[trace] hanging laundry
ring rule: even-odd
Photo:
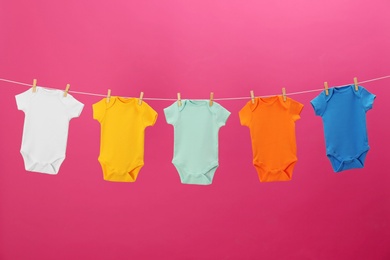
[[[59,90],[51,90],[40,87],[36,87],[36,93],[30,89],[22,93],[15,96],[18,110],[22,110],[25,114],[23,134],[21,148],[21,153],[24,160],[25,168],[27,171],[51,174],[58,174],[61,165],[65,158],[69,124],[71,119],[77,117],[81,114],[84,105],[68,94],[64,97],[63,91]]]
[[[374,100],[376,96],[359,85],[357,92],[354,88],[354,85],[347,85],[349,86],[330,88],[327,96],[324,91],[311,101],[316,116],[321,116],[323,123],[326,146],[326,154],[330,161],[334,172],[340,172],[345,170],[364,167],[365,160],[367,153],[370,148],[368,142],[366,123],[366,112],[372,108]]]
[[[260,182],[283,181],[291,180],[294,167],[297,161],[296,149],[295,125],[295,121],[299,119],[303,104],[300,103],[290,98],[286,98],[285,102],[281,96],[271,96],[273,97],[255,98],[253,104],[250,100],[239,112],[240,121],[243,126],[249,127],[253,154],[253,164],[257,172]]]
[[[146,127],[154,125],[157,119],[157,112],[154,110],[145,102],[135,98],[111,97],[108,104],[105,98],[93,105],[93,118],[99,122],[101,126],[100,153],[98,160],[102,168],[104,180],[118,182],[135,182],[140,171],[144,163],[144,132]]]
[[[176,102],[170,106],[164,109],[164,111],[167,123],[173,125],[174,129],[174,154],[172,162],[176,168],[183,184],[190,184],[207,185],[212,184],[214,175],[219,164],[218,159],[218,132],[220,127],[224,126],[230,114],[231,113],[216,102],[212,102],[212,105],[209,104],[209,100],[183,100],[180,106]]]

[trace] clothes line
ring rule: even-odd
[[[319,88],[321,89],[317,89],[295,92],[291,92],[287,93],[287,96],[303,94],[322,91],[325,88]],[[68,93],[72,93],[77,94],[93,96],[105,97],[108,95],[94,93],[84,92],[69,90]],[[30,84],[16,81],[7,79],[0,78],[0,81],[31,87],[34,85]],[[212,99],[216,101],[227,100],[244,100],[252,98],[249,96],[247,97],[234,97],[222,98],[218,98]],[[360,84],[371,82],[372,82],[385,79],[390,78],[390,75],[386,75],[388,76],[384,76],[367,80],[358,82]],[[178,99],[170,98],[146,98],[148,97],[142,99],[144,100],[165,101],[175,101]],[[255,96],[258,97],[268,97],[278,95],[280,95],[280,93],[273,95],[269,95]],[[333,86],[335,87],[339,87],[349,85],[354,83],[348,83],[350,84],[346,84],[338,86]],[[48,89],[54,89],[58,90],[59,89],[42,86],[39,86]]]

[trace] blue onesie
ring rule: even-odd
[[[192,184],[207,185],[211,184],[216,170],[218,166],[218,134],[220,127],[224,126],[230,114],[231,113],[214,101],[211,107],[208,100],[183,100],[180,107],[176,102],[170,106],[164,109],[164,111],[167,123],[174,125],[174,154],[172,162],[176,168],[183,184]]]
[[[350,169],[359,168],[363,168],[366,156],[369,149],[366,125],[366,112],[371,109],[376,96],[360,86],[356,92],[353,84],[348,86],[331,88],[329,90],[329,95],[326,95],[324,91],[311,101],[315,114],[322,117],[324,129],[326,148],[326,153],[335,172],[339,172]]]

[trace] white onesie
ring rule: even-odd
[[[57,174],[61,165],[65,158],[65,154],[68,134],[68,128],[70,119],[79,116],[82,110],[84,105],[78,101],[69,94],[63,98],[63,90],[50,90],[38,86],[34,94],[31,89],[15,96],[18,109],[23,111],[25,115],[23,134],[21,148],[21,153],[23,157],[26,171],[46,173],[49,174]]]

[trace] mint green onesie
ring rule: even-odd
[[[214,101],[211,107],[208,100],[183,100],[181,106],[178,106],[177,102],[164,109],[164,111],[167,123],[174,125],[174,154],[172,162],[176,168],[183,184],[192,184],[207,185],[211,184],[216,170],[218,166],[218,134],[220,127],[224,126],[230,114],[230,112]]]

